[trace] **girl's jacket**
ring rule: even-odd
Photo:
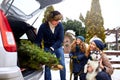
[[[73,63],[73,67],[72,71],[73,73],[80,72],[82,70],[84,70],[84,65],[87,63],[88,59],[85,55],[84,53],[79,50],[76,50],[76,52],[71,52],[69,53],[69,57],[72,59]]]

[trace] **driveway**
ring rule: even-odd
[[[65,54],[65,58],[66,70],[66,80],[70,80],[70,76],[69,65],[69,60],[70,60],[68,56],[68,55]],[[112,80],[120,80],[119,73],[120,75],[120,69],[115,69],[112,75]],[[58,69],[57,71],[53,70],[51,71],[52,75],[52,80],[60,80],[59,73]],[[44,74],[43,74],[40,80],[44,80]],[[118,65],[116,66],[120,66],[120,64]]]

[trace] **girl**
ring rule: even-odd
[[[87,58],[88,55],[84,53],[86,53],[86,46],[84,42],[84,37],[82,36],[78,36],[77,35],[76,40],[75,39],[71,45],[71,51],[69,55],[72,61],[72,72],[74,75],[74,80],[78,80],[78,75],[79,77],[82,72],[83,74],[84,66],[86,63],[88,59]]]
[[[101,58],[99,62],[99,65],[102,70],[102,71],[97,74],[96,79],[97,80],[112,80],[111,77],[112,72],[113,74],[113,69],[109,60],[105,54],[104,55],[103,49],[107,46],[100,40],[94,40],[90,42],[89,47],[87,52],[89,55],[90,51],[99,51],[101,56]],[[93,71],[93,67],[91,66],[89,66],[87,70],[88,72],[92,72]],[[86,80],[85,76],[86,78],[86,74],[82,74],[81,77],[81,79],[79,80]]]

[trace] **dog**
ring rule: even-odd
[[[90,58],[84,68],[84,73],[86,73],[86,80],[96,80],[96,77],[97,73],[101,71],[100,67],[99,66],[99,61],[101,57],[100,52],[98,51],[91,51],[90,54],[91,52],[90,57]],[[87,68],[90,66],[92,66],[93,70],[92,72],[87,72]]]

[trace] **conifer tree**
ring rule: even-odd
[[[92,37],[96,35],[96,36],[100,38],[104,41],[105,41],[105,32],[104,34],[105,30],[104,28],[103,24],[104,26],[104,21],[102,16],[101,11],[99,0],[92,0],[91,7],[90,11],[88,11],[85,18],[81,15],[83,14],[80,14],[80,17],[79,17],[82,22],[84,23],[86,32],[86,37],[85,35],[86,39],[86,42],[90,42],[89,41]]]

